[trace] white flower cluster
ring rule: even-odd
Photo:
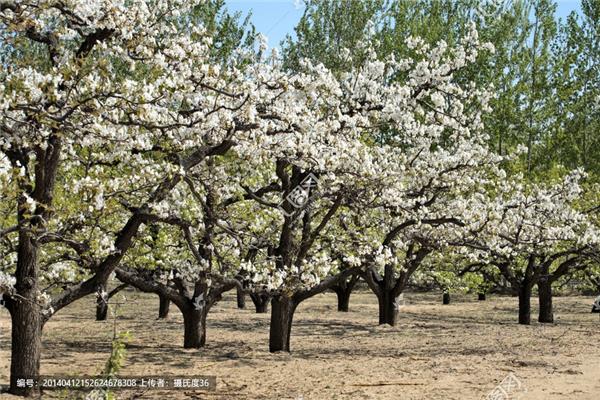
[[[44,271],[44,278],[49,281],[75,282],[78,271],[78,267],[73,263],[63,262],[59,262],[51,265],[48,269]]]
[[[598,243],[598,230],[572,205],[581,194],[578,171],[557,186],[524,188],[509,181],[498,166],[503,159],[488,149],[483,117],[493,96],[489,90],[455,80],[455,73],[476,60],[480,51],[493,51],[489,44],[481,43],[472,25],[463,39],[453,46],[443,41],[432,47],[417,37],[406,40],[415,58],[381,60],[367,47],[367,61],[340,77],[319,64],[303,60],[301,73],[286,71],[274,55],[245,64],[232,61],[220,66],[210,60],[212,41],[200,27],[181,27],[181,22],[200,1],[168,0],[135,0],[65,1],[41,0],[34,5],[19,1],[19,12],[3,11],[0,42],[14,42],[17,36],[26,40],[28,32],[57,33],[49,60],[14,70],[7,68],[0,86],[0,149],[5,150],[51,149],[54,132],[60,131],[62,190],[54,198],[54,215],[47,225],[57,232],[73,233],[74,241],[64,240],[44,256],[58,255],[69,245],[86,248],[82,256],[100,260],[116,253],[115,234],[141,205],[156,220],[185,221],[195,247],[191,247],[178,228],[141,228],[126,261],[161,270],[162,278],[178,278],[209,287],[221,277],[233,277],[241,268],[253,284],[273,291],[315,287],[328,276],[339,272],[340,264],[380,269],[393,264],[401,271],[415,259],[420,248],[440,250],[468,240],[483,240],[490,251],[509,257],[570,241],[582,247]],[[295,208],[293,217],[280,207],[309,172],[319,179],[312,198]],[[56,263],[47,274],[46,279],[77,279],[73,264]],[[13,185],[11,173],[25,179],[28,173],[23,165],[18,172],[3,166],[0,177]],[[86,48],[88,35],[101,32],[107,36]],[[13,284],[0,274],[0,290]],[[36,201],[26,198],[27,209],[35,213]],[[7,48],[7,61],[20,56]],[[254,250],[253,261],[240,261]],[[225,156],[212,154],[232,148]],[[479,260],[479,251],[469,253]]]
[[[567,252],[585,248],[600,249],[600,230],[588,214],[578,210],[575,203],[580,199],[582,189],[579,182],[584,175],[582,171],[576,170],[564,178],[560,183],[553,185],[530,185],[526,187],[512,180],[503,183],[497,196],[491,199],[481,198],[482,204],[480,208],[486,210],[486,215],[480,218],[481,229],[474,229],[478,236],[472,240],[481,244],[480,248],[487,248],[486,257],[503,257],[510,260],[528,257],[532,255],[541,257],[561,252]]]
[[[14,289],[14,286],[16,282],[16,279],[12,276],[1,271],[0,272],[0,293],[12,293]]]
[[[47,317],[48,317],[54,314],[54,310],[52,306],[51,305],[51,297],[48,293],[44,292],[39,292],[38,296],[37,297],[37,302],[41,309],[41,314]]]

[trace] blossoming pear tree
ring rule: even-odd
[[[577,271],[573,274],[567,274],[564,279],[568,281],[572,278],[576,278],[579,288],[596,294],[600,293],[600,249],[598,249],[590,258],[590,264],[588,268]],[[600,229],[600,185],[597,183],[585,188],[585,195],[583,201],[585,211],[596,228]],[[600,312],[600,307],[594,306],[593,309],[596,312]]]
[[[107,279],[131,248],[141,227],[152,220],[151,213],[184,179],[185,173],[198,167],[210,158],[226,152],[240,136],[253,135],[269,127],[256,120],[257,88],[254,81],[233,65],[210,63],[211,40],[200,26],[189,25],[187,16],[200,1],[159,0],[155,1],[38,1],[0,0],[0,55],[3,68],[0,72],[0,146],[2,153],[3,226],[2,295],[12,320],[11,393],[29,394],[36,389],[17,387],[17,378],[38,378],[43,324],[56,312],[81,297],[95,292]]]
[[[162,207],[149,211],[147,218],[160,223],[179,227],[189,251],[193,258],[185,272],[181,262],[174,270],[178,290],[171,290],[155,279],[147,279],[125,267],[116,269],[118,278],[139,288],[168,296],[183,311],[185,324],[184,347],[200,347],[204,344],[206,312],[220,299],[223,292],[236,286],[261,292],[266,290],[273,299],[273,317],[271,347],[273,351],[289,349],[289,332],[293,310],[303,300],[328,288],[339,277],[333,276],[322,282],[335,262],[321,248],[320,240],[333,217],[344,203],[355,196],[361,179],[367,174],[374,179],[370,163],[370,148],[360,137],[378,111],[357,103],[334,76],[320,66],[308,65],[305,73],[292,74],[282,71],[276,61],[254,65],[256,80],[271,91],[263,93],[257,90],[257,118],[265,122],[265,134],[240,139],[230,152],[207,163],[206,167],[186,174],[182,187],[172,191],[171,196],[184,201],[166,198]],[[169,257],[171,263],[184,252],[177,250],[177,257]]]
[[[155,293],[176,305],[183,315],[184,325],[184,348],[199,348],[206,344],[206,318],[212,306],[220,300],[223,293],[240,285],[236,278],[242,257],[235,239],[228,233],[230,229],[224,202],[232,192],[236,180],[226,175],[231,165],[224,157],[209,161],[204,168],[189,172],[184,179],[185,184],[175,188],[167,199],[148,213],[148,218],[154,221],[151,227],[140,236],[139,245],[127,256],[116,270],[116,278],[143,291]]]
[[[472,236],[466,240],[465,244],[471,247],[478,256],[498,268],[500,272],[519,296],[519,324],[530,324],[530,300],[533,287],[538,284],[540,300],[540,322],[552,322],[552,283],[563,276],[588,267],[590,262],[598,257],[599,230],[590,218],[589,214],[578,209],[577,201],[581,199],[582,189],[580,182],[582,175],[581,171],[573,171],[560,182],[553,185],[530,184],[525,185],[517,178],[506,181],[496,186],[496,193],[487,202],[488,216],[479,220],[480,227],[472,229]]]
[[[284,71],[276,56],[266,59],[245,58],[214,62],[215,46],[203,27],[189,22],[200,0],[105,0],[93,2],[78,0],[0,0],[0,255],[0,295],[12,319],[11,393],[31,396],[36,389],[17,385],[19,379],[38,379],[43,325],[58,311],[86,295],[97,293],[105,304],[107,280],[114,274],[123,282],[173,302],[184,315],[184,348],[199,348],[206,343],[206,316],[225,291],[235,288],[272,298],[269,351],[289,351],[294,311],[301,302],[360,274],[379,299],[379,323],[395,325],[398,313],[396,301],[415,272],[435,256],[456,252],[474,263],[490,262],[520,293],[520,323],[529,323],[529,301],[532,287],[538,283],[546,305],[553,281],[598,256],[599,230],[576,205],[580,192],[577,173],[550,187],[505,182],[499,158],[488,149],[481,115],[488,110],[489,91],[455,79],[456,72],[474,63],[480,50],[493,50],[479,41],[474,28],[452,48],[442,41],[433,47],[410,37],[411,59],[378,59],[373,51],[353,71],[337,74],[305,60],[299,72]]]
[[[270,169],[276,181],[266,180],[251,193],[271,186],[282,192],[281,197],[252,196],[253,209],[242,213],[259,229],[245,246],[259,247],[255,260],[244,264],[242,270],[248,272],[256,283],[262,282],[273,294],[270,337],[270,351],[289,350],[291,326],[294,310],[301,301],[333,285],[360,268],[369,269],[371,285],[376,290],[384,284],[375,281],[373,268],[399,264],[389,247],[394,246],[407,253],[412,270],[432,251],[443,245],[448,237],[458,236],[466,224],[460,218],[467,219],[476,212],[461,193],[473,191],[501,173],[495,166],[500,159],[488,151],[481,130],[480,114],[485,108],[487,94],[478,90],[464,91],[452,78],[453,68],[461,68],[476,57],[479,46],[475,31],[457,49],[450,49],[443,43],[432,50],[414,40],[418,60],[378,60],[374,57],[356,70],[340,77],[341,94],[346,104],[341,107],[343,119],[364,113],[365,121],[348,131],[347,144],[338,148],[329,145],[344,138],[338,131],[316,148],[307,140],[295,152],[273,156]],[[317,193],[296,210],[289,195],[311,175],[317,182]],[[398,277],[398,287],[403,288],[408,277]],[[381,293],[381,304],[393,304]],[[387,296],[397,289],[385,286]],[[312,153],[319,157],[301,158]],[[286,216],[282,222],[280,212]]]
[[[481,50],[492,50],[485,44],[479,43],[476,31],[472,30],[454,49],[443,42],[432,48],[417,39],[409,39],[409,45],[414,49],[415,59],[398,61],[401,72],[395,74],[397,92],[394,97],[395,103],[383,108],[381,113],[388,113],[388,124],[372,131],[371,136],[377,153],[376,164],[381,173],[363,197],[355,200],[342,220],[342,233],[334,251],[342,255],[348,264],[362,269],[362,275],[379,300],[379,324],[396,325],[398,311],[396,299],[403,291],[412,275],[432,252],[441,251],[451,242],[468,232],[472,221],[476,220],[480,211],[478,199],[493,180],[503,176],[503,171],[497,167],[501,159],[488,149],[481,119],[482,113],[487,111],[490,94],[486,91],[455,80],[454,73],[474,61]]]

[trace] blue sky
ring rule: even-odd
[[[301,17],[303,12],[303,2],[299,0],[226,0],[227,8],[231,11],[241,11],[243,16],[252,10],[252,20],[258,31],[267,36],[270,47],[277,47],[282,39],[289,33],[293,33],[293,29]],[[557,0],[557,16],[564,18],[573,10],[580,10],[580,0]]]

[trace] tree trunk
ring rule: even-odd
[[[10,393],[22,396],[33,396],[39,391],[35,388],[21,387],[17,384],[20,379],[31,379],[38,380],[40,364],[42,330],[43,322],[40,308],[37,297],[38,291],[37,249],[29,233],[20,232],[19,239],[19,245],[15,287],[19,297],[11,298],[8,309],[11,315],[12,327],[11,361],[10,374]]]
[[[245,309],[245,293],[238,287],[236,288],[236,292],[237,308],[240,309]]]
[[[96,294],[96,321],[104,321],[107,319],[108,309],[108,294],[106,291],[106,285],[99,285],[98,290]]]
[[[486,294],[484,293],[478,293],[478,301],[485,301],[486,299]]]
[[[22,396],[31,396],[37,393],[36,388],[26,388],[18,387],[17,382],[20,379],[32,379],[37,380],[39,376],[41,349],[42,324],[39,307],[26,301],[20,300],[13,303],[11,312],[12,322],[11,372],[10,381],[10,393]]]
[[[531,294],[532,290],[530,285],[526,284],[522,284],[519,290],[519,324],[529,325],[530,323],[531,306],[530,302]]]
[[[207,307],[205,306],[199,309],[193,306],[188,306],[184,309],[182,311],[184,322],[184,348],[200,348],[204,346],[206,341],[206,318],[208,311]]]
[[[268,305],[271,299],[271,296],[266,293],[250,293],[250,297],[253,302],[255,306],[256,313],[266,313],[268,309]]]
[[[349,303],[350,295],[353,289],[349,289],[348,288],[344,289],[335,290],[337,297],[338,303],[337,310],[340,312],[348,312],[349,310]]]
[[[169,313],[170,301],[166,296],[160,295],[159,296],[159,308],[158,319],[165,319],[167,318]]]
[[[96,321],[103,321],[107,319],[107,315],[109,307],[109,300],[117,294],[122,290],[129,286],[126,283],[122,284],[118,286],[108,293],[106,291],[107,287],[106,283],[104,284],[99,284],[97,290],[96,294],[97,298],[96,315]]]
[[[396,326],[398,315],[398,305],[395,294],[392,292],[395,285],[394,279],[393,266],[387,264],[385,267],[383,281],[379,284],[380,292],[378,295],[379,311],[379,325],[387,324],[391,326]]]
[[[442,301],[444,305],[446,305],[450,304],[450,294],[446,292],[444,292]]]
[[[350,296],[358,280],[357,277],[352,276],[347,280],[343,280],[338,284],[332,287],[332,290],[336,293],[337,297],[338,305],[337,310],[340,312],[349,312],[349,302]]]
[[[541,323],[554,323],[553,316],[552,293],[552,284],[551,280],[546,277],[542,277],[538,283],[538,290],[539,310],[538,321]]]
[[[397,322],[399,309],[396,299],[391,290],[384,290],[382,287],[382,294],[378,296],[379,310],[379,325],[387,324],[391,326],[395,326]]]
[[[269,343],[269,350],[271,353],[281,351],[290,352],[290,340],[293,316],[296,306],[297,306],[292,298],[287,297],[283,295],[272,297],[271,304],[271,317]]]

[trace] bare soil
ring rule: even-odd
[[[478,302],[475,295],[453,296],[451,305],[441,305],[441,293],[406,293],[398,327],[377,326],[377,299],[367,291],[352,293],[349,313],[336,312],[336,296],[332,293],[320,295],[301,304],[295,315],[290,354],[269,354],[268,349],[269,314],[255,314],[249,298],[246,310],[237,310],[233,292],[211,310],[208,322],[207,346],[199,350],[183,350],[183,318],[172,304],[169,320],[157,320],[158,297],[148,294],[124,291],[127,301],[120,309],[116,325],[117,331],[130,331],[132,335],[122,376],[169,375],[186,376],[217,375],[217,388],[214,392],[174,391],[116,392],[119,399],[365,399],[483,399],[511,372],[520,381],[521,389],[513,391],[511,399],[552,400],[600,400],[600,315],[590,313],[593,297],[555,297],[556,324],[517,325],[517,298],[488,295],[488,301]],[[44,328],[42,375],[80,375],[97,374],[102,370],[110,352],[114,321],[95,322],[94,298],[89,297],[57,313]],[[0,384],[8,385],[10,358],[10,320],[6,309],[0,311]],[[42,398],[76,398],[75,394],[46,392]],[[7,394],[0,394],[1,399],[17,399]],[[534,313],[536,300],[532,299]]]

